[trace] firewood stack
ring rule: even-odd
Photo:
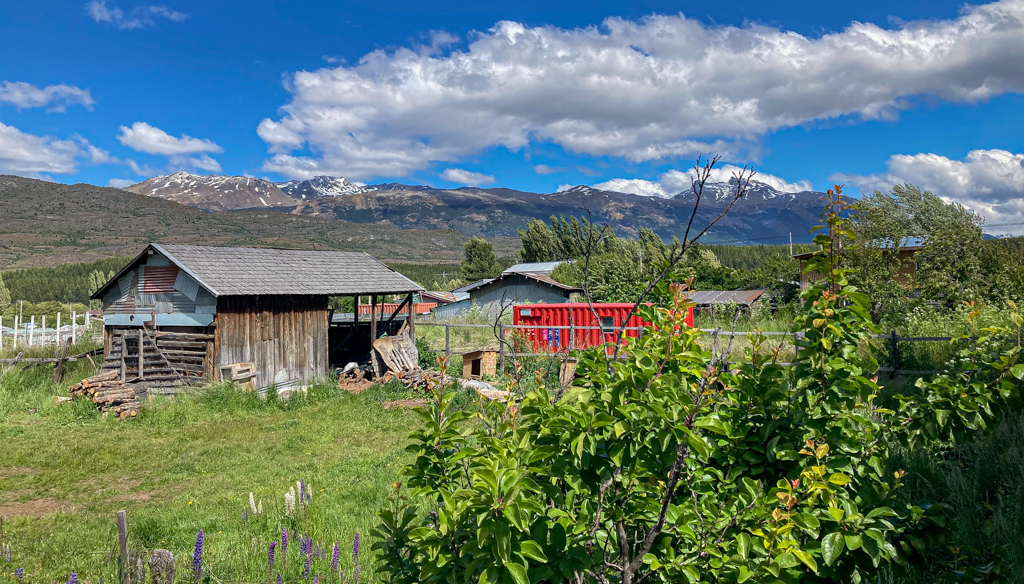
[[[407,388],[425,392],[430,386],[446,385],[452,382],[453,378],[449,376],[442,375],[439,371],[421,369],[417,367],[411,370],[395,372],[390,370],[383,375],[382,382],[387,383],[394,379],[400,380]]]
[[[68,391],[72,398],[89,398],[103,414],[113,414],[122,419],[136,417],[141,409],[142,405],[138,400],[134,389],[131,385],[123,383],[119,378],[119,372],[115,370],[111,370],[85,379],[78,383],[69,386]]]

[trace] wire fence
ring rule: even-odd
[[[554,357],[571,358],[573,352],[598,345],[585,342],[593,336],[590,331],[603,331],[607,341],[613,342],[620,328],[608,329],[598,326],[547,326],[539,325],[477,324],[434,322],[419,322],[416,327],[432,327],[443,330],[440,334],[423,331],[430,351],[450,356],[481,350],[491,350],[498,353],[499,370],[505,370],[505,362],[511,352],[516,357]],[[947,362],[954,356],[955,350],[949,343],[961,336],[901,336],[895,330],[887,334],[871,335],[871,339],[882,341],[878,346],[879,372],[888,373],[893,377],[900,375],[930,375],[940,373],[934,364]],[[780,364],[787,366],[795,364],[797,343],[804,333],[771,331],[731,331],[718,328],[701,328],[707,334],[698,341],[703,347],[710,350],[722,337],[731,338],[728,349],[731,355],[751,349],[750,337],[755,334],[779,340],[772,350],[777,349]],[[623,327],[624,336],[641,336],[647,327]]]

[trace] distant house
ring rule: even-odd
[[[423,289],[366,253],[150,244],[91,297],[103,301],[105,368],[119,369],[122,381],[143,384],[151,390],[184,382],[221,379],[222,368],[241,363],[252,363],[257,387],[306,385],[315,378],[326,376],[338,357],[350,359],[353,350],[369,357],[371,340],[392,329],[397,311],[379,327],[376,320],[388,316],[372,310],[366,321],[335,327],[330,323],[329,296],[353,296],[359,314],[361,298],[370,298],[372,306],[389,296],[402,295],[407,300],[397,308],[411,308],[413,294]],[[412,324],[413,310],[406,319]]]
[[[459,293],[444,291],[425,291],[419,294],[423,303],[433,303],[439,306],[447,305],[469,297],[467,293]]]
[[[909,237],[903,239],[900,243],[898,252],[894,260],[899,263],[896,277],[896,281],[905,287],[910,287],[913,278],[917,271],[918,265],[915,256],[925,245],[923,239]],[[805,289],[824,277],[816,272],[804,272],[804,267],[809,259],[813,256],[814,252],[807,252],[790,256],[800,262],[801,271],[800,288]],[[877,241],[872,244],[878,248],[894,247],[883,241]]]
[[[503,307],[519,304],[542,303],[559,303],[570,301],[574,295],[583,291],[581,288],[567,285],[552,279],[551,274],[561,262],[542,262],[517,264],[505,270],[498,278],[479,281],[452,292],[468,294],[468,297],[447,305],[438,307],[434,312],[437,319],[444,319],[468,313],[474,306],[492,315],[496,314]]]

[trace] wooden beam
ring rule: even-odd
[[[382,374],[380,365],[374,345],[374,343],[377,339],[377,323],[376,319],[377,309],[377,295],[371,295],[370,328],[370,335],[371,339],[370,344],[370,357],[373,367],[375,375],[375,378],[379,378]]]
[[[410,340],[413,342],[413,346],[415,346],[415,308],[414,295],[411,291],[408,295],[406,300],[409,304],[407,322]]]
[[[409,304],[409,308],[410,320],[414,309],[411,302],[412,294],[410,293],[407,297],[396,309],[391,315],[382,328],[386,331],[396,316],[400,313],[407,303]]]

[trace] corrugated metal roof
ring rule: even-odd
[[[552,286],[571,291],[582,291],[582,289],[574,286],[567,285],[551,278],[550,275],[535,273],[523,272],[525,273],[505,273],[498,278],[491,280],[486,280],[476,284],[471,287],[464,288],[465,293],[482,287],[487,284],[504,280],[514,276],[520,276],[532,279]]]
[[[452,293],[457,294],[465,293],[482,285],[490,282],[495,279],[482,279],[477,281],[467,284],[453,290],[452,289]]]
[[[421,291],[421,287],[367,254],[360,252],[323,251],[151,244],[147,249],[152,249],[166,257],[215,296],[268,295],[327,295],[392,294]],[[147,254],[144,250],[127,268],[135,264]],[[93,295],[97,298],[109,286],[109,282]]]
[[[734,291],[693,291],[688,293],[688,297],[695,305],[729,304],[736,304],[748,306],[757,300],[764,294],[765,290],[736,290]]]
[[[545,274],[549,274],[563,262],[561,261],[551,261],[549,262],[542,262],[522,263],[514,265],[504,270],[502,274],[522,273]]]

